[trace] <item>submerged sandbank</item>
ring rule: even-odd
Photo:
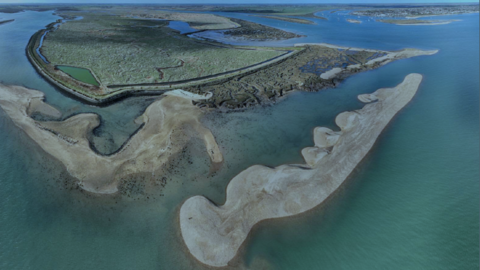
[[[104,156],[97,153],[90,147],[89,137],[93,129],[100,125],[100,120],[97,114],[90,113],[84,113],[73,116],[61,121],[36,121],[30,115],[34,113],[42,113],[54,118],[58,118],[62,116],[58,110],[43,102],[44,96],[42,92],[19,86],[6,86],[0,84],[0,106],[12,120],[16,126],[20,128],[45,151],[63,163],[70,174],[79,180],[79,186],[88,191],[96,193],[114,193],[118,191],[118,180],[134,174],[145,172],[155,172],[168,162],[171,156],[181,151],[190,138],[183,132],[182,128],[191,128],[195,130],[199,137],[203,139],[212,162],[219,163],[223,161],[223,157],[211,132],[198,121],[203,111],[192,104],[192,99],[201,98],[208,98],[208,96],[197,96],[178,90],[152,103],[140,117],[134,121],[143,125],[128,141],[119,151],[109,156]]]
[[[371,94],[359,95],[361,102],[370,102],[360,110],[340,113],[335,120],[341,131],[334,131],[320,126],[314,130],[314,138],[315,146],[303,149],[302,154],[307,164],[284,165],[274,168],[258,165],[252,166],[234,177],[227,187],[225,204],[218,206],[202,196],[191,197],[180,208],[180,227],[182,236],[187,247],[191,254],[202,263],[216,267],[226,266],[234,257],[254,225],[263,220],[291,216],[304,212],[320,204],[338,188],[369,151],[382,131],[390,121],[414,96],[422,80],[422,74],[409,74],[402,83],[393,88],[382,88]]]
[[[12,19],[8,20],[2,20],[4,21],[0,20],[0,25],[15,21],[15,19]]]

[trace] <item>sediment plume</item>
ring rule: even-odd
[[[315,146],[303,149],[302,154],[307,164],[284,165],[274,168],[256,165],[245,170],[232,179],[226,190],[226,200],[224,205],[216,205],[203,196],[194,196],[185,201],[180,210],[180,228],[183,239],[190,253],[198,260],[204,264],[217,267],[226,266],[234,257],[254,225],[263,220],[291,216],[304,212],[320,204],[340,186],[369,151],[382,131],[391,120],[414,96],[422,80],[422,74],[409,74],[399,86],[392,88],[382,88],[371,94],[360,95],[358,100],[368,103],[361,110],[340,113],[335,120],[340,130],[334,131],[324,127],[316,127],[313,132]]]
[[[183,148],[189,139],[182,131],[182,127],[193,128],[204,141],[209,155],[213,163],[219,163],[223,161],[223,157],[210,130],[204,127],[199,120],[202,110],[192,104],[192,99],[200,99],[209,97],[185,93],[181,90],[175,90],[171,93],[166,93],[164,97],[152,103],[140,117],[136,119],[137,123],[143,125],[128,141],[119,151],[109,156],[99,154],[92,150],[88,139],[93,129],[97,127],[100,123],[98,115],[91,113],[84,113],[73,116],[61,121],[36,121],[30,116],[34,113],[41,113],[53,118],[61,118],[61,113],[53,107],[44,102],[44,94],[38,91],[19,86],[8,86],[0,84],[0,106],[12,120],[16,126],[20,128],[46,152],[62,162],[70,174],[79,180],[79,186],[90,192],[107,194],[118,192],[117,181],[127,176],[144,172],[153,172],[168,162],[169,158]]]

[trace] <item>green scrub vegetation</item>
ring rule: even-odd
[[[95,74],[102,84],[107,86],[116,85],[172,82],[197,78],[238,69],[271,59],[286,52],[275,50],[256,50],[242,49],[226,46],[220,47],[181,35],[174,30],[168,27],[168,21],[136,19],[117,16],[90,14],[82,14],[83,20],[65,22],[58,29],[47,34],[42,47],[42,54],[54,65],[63,65],[80,67],[89,69]]]

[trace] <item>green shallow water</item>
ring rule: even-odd
[[[47,156],[0,111],[0,269],[206,269],[187,254],[178,230],[178,208],[189,196],[204,195],[218,203],[223,203],[225,187],[233,176],[253,164],[277,165],[301,162],[300,149],[312,145],[312,129],[317,126],[335,127],[334,118],[339,112],[361,108],[362,104],[355,98],[358,94],[372,92],[379,88],[396,86],[410,72],[424,73],[424,80],[415,98],[391,123],[380,137],[373,149],[342,187],[328,202],[310,212],[287,219],[268,221],[255,226],[234,268],[265,269],[479,269],[479,53],[478,15],[452,17],[464,21],[441,26],[411,28],[364,21],[363,27],[334,19],[315,26],[306,26],[250,17],[263,23],[308,34],[309,41],[393,50],[405,47],[441,49],[437,55],[403,60],[347,79],[339,88],[313,93],[295,93],[274,106],[226,114],[210,113],[202,120],[213,132],[225,157],[225,165],[215,174],[211,175],[208,159],[200,139],[194,138],[187,149],[190,159],[178,159],[164,188],[153,188],[148,199],[140,193],[133,196],[95,196],[80,191],[68,184],[72,182],[60,164]],[[2,19],[16,18],[15,22],[0,26],[0,79],[3,83],[24,85],[46,92],[47,101],[62,110],[65,117],[82,112],[93,112],[101,115],[102,125],[95,131],[93,142],[95,147],[105,153],[114,151],[139,127],[132,122],[155,99],[151,97],[133,98],[102,108],[85,105],[64,95],[38,75],[25,57],[24,47],[33,33],[58,18],[49,12],[26,12],[15,14],[1,14]]]
[[[83,82],[94,85],[99,86],[99,84],[95,78],[92,74],[88,69],[81,68],[68,66],[62,66],[60,65],[55,67],[66,73],[75,79],[80,81]]]

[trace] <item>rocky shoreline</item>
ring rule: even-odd
[[[422,74],[409,74],[402,83],[393,88],[382,88],[371,94],[364,94],[359,96],[360,101],[367,103],[362,109],[350,112],[344,112],[338,115],[335,120],[341,131],[334,131],[324,127],[318,127],[313,131],[315,146],[303,149],[302,154],[305,160],[305,164],[284,165],[274,168],[257,165],[250,167],[233,178],[227,188],[225,205],[216,205],[203,196],[194,196],[185,201],[180,210],[180,228],[183,239],[189,251],[198,261],[209,266],[220,267],[227,266],[236,255],[254,225],[263,220],[290,216],[302,213],[322,203],[340,186],[369,151],[382,131],[399,111],[410,102],[416,93],[422,80]]]

